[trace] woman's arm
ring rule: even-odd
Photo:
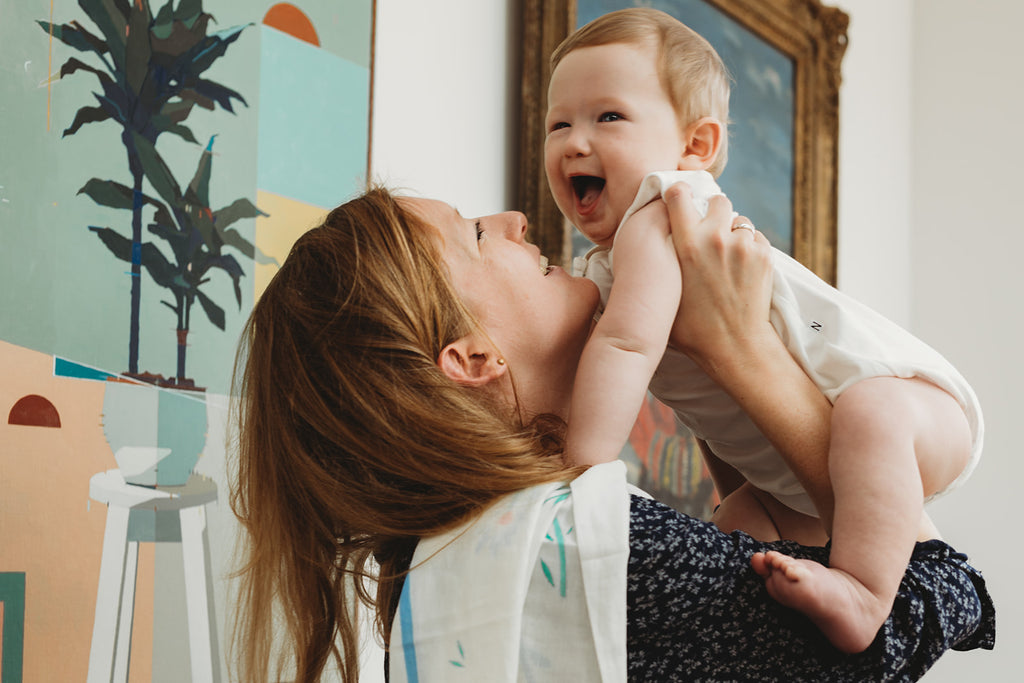
[[[673,345],[686,353],[714,380],[735,399],[784,458],[811,497],[827,530],[831,525],[833,498],[827,463],[831,404],[794,360],[769,322],[768,314],[771,292],[770,246],[763,235],[745,230],[732,231],[731,205],[725,197],[712,197],[706,217],[702,220],[693,207],[688,186],[677,184],[665,192],[675,246],[682,273],[681,303],[670,338]]]

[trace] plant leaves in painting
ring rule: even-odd
[[[195,290],[196,297],[208,319],[217,327],[223,331],[225,328],[225,315],[223,309],[218,306],[201,291]]]

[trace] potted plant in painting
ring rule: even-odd
[[[109,0],[79,0],[79,5],[100,32],[98,36],[75,21],[60,25],[44,21],[37,22],[48,34],[76,50],[94,56],[100,67],[85,63],[73,56],[60,67],[60,78],[82,71],[96,75],[102,92],[93,93],[99,105],[81,107],[63,136],[74,135],[83,125],[110,120],[119,124],[132,180],[131,274],[128,375],[139,375],[139,315],[141,300],[143,181],[145,175],[142,158],[164,132],[198,144],[191,130],[182,123],[196,105],[212,110],[218,105],[232,113],[232,99],[246,104],[240,93],[201,77],[246,27],[241,25],[207,35],[207,27],[213,16],[202,10],[202,0],[181,0],[175,9],[173,0],[168,0],[154,16],[148,0],[114,2]]]
[[[190,329],[192,307],[197,301],[210,322],[221,330],[225,329],[225,312],[204,290],[213,271],[221,271],[230,276],[237,306],[241,307],[242,297],[240,282],[244,272],[239,262],[227,249],[234,249],[260,262],[274,264],[232,226],[239,220],[264,215],[250,200],[240,198],[217,210],[211,208],[210,194],[213,137],[202,153],[192,180],[183,192],[154,147],[140,146],[146,176],[165,202],[143,194],[142,203],[154,208],[154,218],[148,230],[169,244],[172,258],[168,259],[154,242],[145,242],[140,251],[139,260],[155,283],[170,290],[174,302],[163,302],[176,316],[177,364],[173,379],[157,382],[163,387],[201,391],[186,374],[187,337]],[[191,470],[203,444],[201,439],[195,444],[181,442],[182,434],[189,431],[205,434],[205,408],[200,396],[194,394],[181,399],[167,389],[160,390],[156,399],[138,396],[146,387],[127,384],[107,386],[112,406],[104,405],[104,415],[116,415],[119,408],[140,407],[149,415],[156,415],[160,433],[155,440],[142,434],[132,436],[133,441],[121,443],[126,437],[109,433],[121,429],[117,418],[104,420],[104,427],[122,470],[142,471],[137,483],[166,483]],[[80,190],[100,205],[125,209],[136,200],[132,189],[114,181],[93,178]],[[134,245],[112,228],[92,226],[102,241],[117,258],[128,261]],[[169,457],[173,453],[175,465],[160,459]],[[188,460],[192,462],[185,470],[179,462]],[[164,474],[170,465],[174,475]],[[153,443],[143,445],[139,438]],[[170,439],[178,442],[173,448]]]
[[[195,389],[194,381],[186,376],[187,338],[190,329],[192,306],[197,302],[209,321],[221,330],[225,330],[225,312],[203,289],[212,271],[222,271],[231,278],[236,304],[241,308],[242,298],[240,280],[245,275],[241,265],[227,249],[231,248],[260,263],[276,263],[275,259],[268,258],[232,226],[239,220],[265,215],[249,199],[240,198],[217,210],[211,208],[210,191],[213,137],[201,155],[191,182],[183,192],[155,149],[143,147],[143,163],[147,177],[166,203],[143,194],[141,202],[154,208],[154,218],[148,230],[168,244],[172,256],[169,260],[153,242],[144,242],[138,258],[154,282],[170,291],[174,302],[162,301],[176,315],[177,359],[176,374],[166,385],[181,388]],[[115,208],[127,208],[134,199],[132,190],[114,181],[93,178],[80,190],[99,204]],[[89,226],[116,257],[127,262],[131,257],[134,245],[112,228]]]
[[[208,34],[211,15],[203,11],[202,0],[169,0],[154,15],[147,0],[79,0],[78,4],[96,28],[92,32],[75,20],[65,24],[38,21],[47,34],[93,59],[90,65],[73,56],[60,67],[60,78],[80,72],[92,73],[100,83],[95,105],[81,106],[63,136],[74,135],[83,125],[111,120],[118,124],[128,161],[131,185],[93,178],[81,190],[99,204],[131,211],[131,231],[127,236],[111,228],[92,228],[115,258],[129,263],[131,276],[128,372],[107,383],[103,409],[105,434],[127,479],[137,484],[185,484],[205,442],[206,410],[202,391],[182,392],[137,382],[160,383],[162,375],[138,372],[142,267],[158,285],[171,290],[177,325],[178,360],[174,379],[163,384],[194,388],[195,382],[185,376],[185,354],[192,304],[198,300],[210,321],[224,330],[224,311],[201,290],[212,270],[220,269],[231,277],[239,303],[241,266],[223,247],[229,246],[255,256],[254,247],[227,225],[259,213],[250,201],[240,200],[215,213],[209,209],[209,145],[200,162],[206,173],[183,194],[155,148],[158,138],[166,132],[198,145],[193,132],[183,124],[196,104],[212,111],[219,107],[233,113],[233,100],[246,104],[241,94],[202,76],[246,28],[242,25]],[[143,215],[148,205],[156,212],[149,230],[170,245],[174,260],[167,259],[153,242],[143,242]],[[143,184],[146,178],[166,204],[146,195]]]

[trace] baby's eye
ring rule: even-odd
[[[484,234],[484,230],[483,230],[481,222],[479,220],[475,222],[476,236],[477,241],[479,241],[483,238]]]
[[[599,116],[598,121],[601,122],[612,122],[622,120],[624,117],[620,114],[616,112],[605,112]]]
[[[569,124],[566,122],[556,122],[549,127],[549,132],[554,132],[554,131],[569,127]]]

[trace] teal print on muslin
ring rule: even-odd
[[[545,500],[545,503],[549,503],[556,505],[568,498],[571,492],[568,487],[564,486],[555,490],[553,495]]]
[[[465,654],[460,640],[456,642],[459,653],[460,659],[463,660],[465,659]],[[461,661],[453,660],[449,660],[452,665],[459,668],[464,668],[465,664]]]
[[[554,587],[554,582],[551,571],[547,565],[548,564],[541,559],[541,567],[544,574],[548,582]]]
[[[566,597],[567,581],[565,546],[564,536],[558,519],[556,517],[553,521],[552,526],[554,537],[550,533],[546,535],[547,540],[557,542],[559,551],[560,578],[558,586],[560,597]],[[546,562],[541,559],[541,568],[550,585],[555,586],[555,582],[551,571]]]

